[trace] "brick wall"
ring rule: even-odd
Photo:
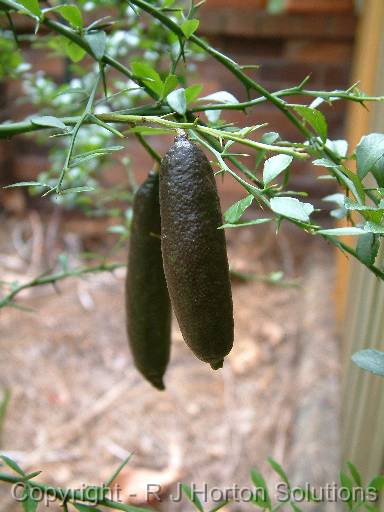
[[[286,2],[286,12],[274,16],[267,14],[263,8],[264,0],[208,0],[201,13],[200,34],[204,35],[216,47],[243,64],[259,64],[260,68],[250,73],[271,91],[298,84],[307,74],[312,76],[307,88],[318,89],[344,88],[349,84],[349,80],[356,23],[351,0],[315,0],[290,0]],[[2,142],[0,146],[2,171],[0,179],[2,183],[33,178],[45,165],[45,157],[42,148],[34,145],[28,140],[20,136],[10,141]],[[198,80],[204,82],[204,93],[226,89],[242,100],[246,99],[245,91],[229,72],[211,59],[199,64]],[[263,104],[249,112],[249,123],[269,122],[268,130],[277,130],[286,138],[300,139],[296,129],[288,123],[282,114],[269,104]],[[326,182],[316,181],[311,167],[306,164],[295,164],[295,177],[292,185],[321,197],[330,191]],[[326,107],[331,138],[343,137],[345,105],[337,101],[333,107]],[[128,141],[127,145],[135,169],[141,178],[151,165],[150,158],[132,141]],[[223,198],[225,205],[243,193],[232,180],[226,179],[222,188]],[[63,62],[57,59],[46,59],[43,66],[60,81],[64,71]],[[124,175],[121,170],[110,168],[105,175],[108,183],[118,183]],[[18,107],[17,112],[4,108],[2,118],[22,118],[29,110]],[[8,101],[3,90],[2,103],[12,104],[12,100],[17,91],[17,84],[7,84]],[[37,66],[41,65],[42,56],[38,50],[25,49],[29,59]],[[243,122],[243,113],[232,112],[227,115],[229,120]],[[168,141],[160,139],[154,143],[160,152],[166,149]]]

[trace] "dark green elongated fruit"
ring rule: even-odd
[[[127,329],[130,347],[136,367],[149,382],[158,389],[164,389],[163,378],[169,360],[170,350],[171,320],[171,306],[163,269],[160,236],[159,177],[158,172],[151,172],[144,183],[140,186],[135,195],[133,206],[133,218],[130,238],[128,268],[126,282],[126,307]]]
[[[222,224],[222,218],[215,180],[209,161],[199,147],[190,141],[186,135],[178,135],[161,162],[160,185],[161,241],[165,274],[173,308],[185,341],[198,358],[210,364],[215,369],[222,367],[224,358],[233,346],[233,309],[224,231],[216,229]]]

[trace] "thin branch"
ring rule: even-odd
[[[243,72],[241,66],[236,62],[209,45],[208,43],[194,34],[189,37],[190,41],[198,46],[226,67],[245,87],[247,91],[252,89],[256,91],[276,106],[307,139],[313,139],[313,133],[307,128],[305,124],[298,119],[288,107],[288,106],[283,100],[266,89],[260,84],[251,78]],[[155,18],[180,38],[185,37],[180,26],[162,12],[155,6],[143,0],[130,0],[130,3],[135,5]],[[340,163],[340,159],[338,155],[324,145],[322,152],[336,163]]]
[[[335,237],[327,235],[321,235],[328,240],[341,250],[343,250],[355,258],[361,263],[365,266],[376,275],[379,279],[384,280],[384,271],[383,271],[373,264],[369,264],[364,261],[360,259],[356,251],[351,247],[342,241],[335,238]]]
[[[75,269],[46,275],[46,274],[41,275],[23,284],[19,284],[11,288],[11,291],[0,299],[0,308],[11,305],[15,297],[22,291],[26,289],[48,284],[53,284],[69,277],[80,277],[86,274],[105,272],[112,272],[117,269],[125,267],[127,265],[120,263],[115,263],[111,264],[103,263],[99,265],[91,267],[82,267]]]
[[[57,184],[52,190],[56,190],[58,194],[61,192],[61,187],[66,173],[69,167],[71,159],[73,153],[77,135],[83,123],[92,112],[93,106],[98,85],[100,77],[100,74],[98,74],[94,85],[84,111],[73,129],[70,143],[66,158]]]
[[[197,124],[198,119],[193,122],[179,122],[168,120],[163,117],[153,116],[146,116],[123,114],[117,114],[112,112],[110,113],[95,115],[96,118],[105,122],[135,124],[155,124],[169,128],[173,130],[181,129],[188,130],[193,129],[204,135],[212,136],[220,140],[224,139],[234,141],[253,148],[252,149],[276,152],[293,156],[299,159],[304,159],[309,156],[305,151],[305,146],[298,147],[292,148],[284,146],[266,144],[246,138],[241,131],[233,132],[208,127],[201,124]],[[20,123],[0,125],[0,138],[4,138],[10,133],[15,131],[15,124],[20,128]],[[75,130],[83,120],[83,116],[70,119],[70,124],[75,124]],[[45,129],[50,128],[45,126],[39,126],[33,129]],[[86,118],[84,122],[93,123],[92,118]],[[61,121],[65,123],[69,118],[62,118]],[[23,123],[33,124],[30,120]],[[27,126],[23,124],[23,127]]]

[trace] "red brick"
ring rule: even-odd
[[[208,5],[202,12],[200,29],[200,33],[211,34],[220,34],[240,36],[246,38],[300,38],[353,39],[356,28],[356,17],[351,14],[336,14],[331,16],[326,14],[286,14],[270,15],[266,12],[255,9],[244,9],[240,10],[232,8],[211,9]]]
[[[286,10],[289,12],[298,12],[302,13],[309,12],[317,12],[336,13],[353,12],[354,5],[352,0],[291,0],[286,0]]]
[[[314,63],[330,64],[341,63],[349,63],[352,55],[352,47],[348,42],[340,41],[328,41],[288,40],[285,45],[284,55],[289,61],[307,63],[313,66]]]

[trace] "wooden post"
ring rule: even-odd
[[[369,347],[384,350],[384,284],[361,265],[346,259],[344,255],[338,255],[338,266],[337,302],[342,336],[343,372],[342,457],[343,462],[349,460],[356,464],[366,479],[382,472],[384,460],[384,383],[383,379],[364,372],[351,363],[350,357],[354,351]],[[384,65],[384,0],[366,0],[359,29],[356,48],[354,71],[354,80],[360,80],[360,88],[368,94],[384,95],[384,79],[382,70]],[[352,149],[364,133],[382,132],[384,127],[384,116],[383,105],[376,105],[368,111],[357,105],[351,105],[347,121],[347,137]],[[384,255],[382,250],[378,258],[378,265],[384,265]]]

